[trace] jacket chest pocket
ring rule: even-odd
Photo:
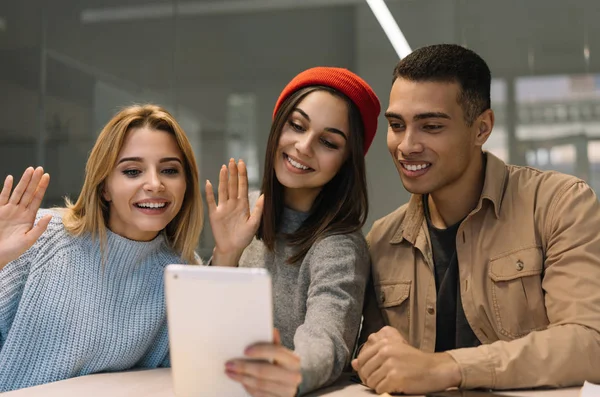
[[[376,293],[379,307],[387,324],[397,329],[407,341],[409,338],[410,314],[410,298],[411,280],[403,281],[383,282],[375,285]]]
[[[500,333],[510,339],[519,338],[535,330],[545,329],[549,323],[545,308],[544,294],[542,287],[543,255],[539,247],[529,247],[490,260],[489,275],[491,281],[491,303],[493,308],[495,321]]]

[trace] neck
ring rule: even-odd
[[[296,189],[284,188],[284,200],[285,206],[299,212],[309,212],[313,206],[314,202],[320,191],[320,189]]]
[[[482,152],[480,156],[476,156],[463,175],[456,181],[452,184],[430,194],[428,200],[429,210],[432,224],[438,228],[445,228],[455,224],[465,218],[478,204],[484,184],[485,174],[485,168],[484,155]]]

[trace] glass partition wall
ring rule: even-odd
[[[251,185],[258,189],[273,106],[280,91],[290,78],[307,67],[322,65],[346,67],[360,74],[373,86],[386,109],[393,67],[399,58],[366,3],[358,0],[192,0],[188,1],[166,0],[27,0],[0,2],[0,175],[20,175],[27,165],[43,165],[52,176],[44,206],[61,205],[65,196],[76,198],[83,180],[85,161],[99,131],[117,109],[130,103],[155,102],[172,111],[189,135],[196,152],[202,179],[216,180],[219,167],[231,157],[243,157],[249,165]],[[497,124],[486,148],[509,162],[575,174],[600,190],[600,26],[600,9],[593,0],[564,1],[558,0],[390,0],[386,3],[412,49],[433,43],[458,43],[473,49],[485,58],[493,72],[492,100]],[[367,158],[371,208],[367,231],[373,221],[408,200],[385,146],[386,124],[382,116],[376,138]],[[212,241],[208,224],[198,250],[205,258],[211,254]]]

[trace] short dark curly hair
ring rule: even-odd
[[[471,126],[477,117],[486,110],[491,108],[490,90],[491,86],[491,72],[485,61],[473,51],[454,44],[439,44],[419,48],[400,61],[396,66],[393,73],[393,82],[399,78],[417,82],[421,81],[459,83],[461,91],[457,100],[462,107],[466,124]]]

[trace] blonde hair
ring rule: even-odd
[[[185,195],[180,211],[166,227],[165,232],[169,244],[187,263],[199,263],[195,251],[203,226],[203,204],[199,184],[199,177],[194,154],[190,143],[184,131],[169,112],[157,105],[147,104],[125,107],[110,120],[98,137],[86,164],[85,179],[80,195],[74,204],[65,198],[66,208],[63,214],[63,225],[73,235],[79,236],[90,232],[93,238],[99,237],[102,252],[106,246],[106,232],[109,208],[108,204],[102,197],[105,181],[116,165],[119,154],[127,134],[131,129],[145,127],[170,133],[174,136],[183,155],[186,183]]]

